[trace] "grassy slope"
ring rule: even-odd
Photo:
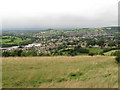
[[[114,59],[116,57],[108,56],[78,56],[72,57],[62,56],[59,56],[55,57],[13,57],[3,58],[3,88],[6,87],[16,87],[23,88],[27,87],[52,88],[109,88],[118,87],[118,67]]]
[[[112,50],[104,53],[106,56],[111,56],[111,54],[119,50]]]

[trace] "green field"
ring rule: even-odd
[[[2,36],[2,39],[0,39],[0,42],[2,42],[2,46],[4,47],[8,46],[7,47],[11,46],[18,45],[21,43],[30,41],[32,39],[29,38],[23,39],[19,37],[15,36]]]
[[[73,56],[75,57],[67,56],[56,56],[52,57],[12,57],[2,58],[3,60],[3,88],[117,88],[118,86],[118,66],[115,62],[115,57],[113,56]]]
[[[104,50],[100,48],[85,48],[87,49],[91,52],[89,53],[94,53],[98,54]]]
[[[7,37],[5,38],[7,39],[2,39],[2,44],[20,44],[18,43],[23,42],[27,40],[32,40],[30,39],[22,40],[21,38],[13,36],[7,36],[3,36],[3,38]],[[13,40],[13,41],[11,40],[12,38]],[[13,39],[13,38],[14,38],[15,39]]]

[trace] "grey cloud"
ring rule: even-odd
[[[9,29],[25,28],[36,28],[45,29],[49,28],[60,29],[73,29],[77,28],[90,27],[99,27],[106,26],[117,25],[117,18],[118,20],[117,12],[112,10],[107,10],[109,11],[106,11],[98,15],[96,18],[96,15],[94,19],[94,17],[89,17],[89,15],[82,16],[80,15],[66,15],[68,14],[64,15],[66,14],[60,15],[55,15],[57,16],[50,14],[51,15],[47,15],[43,17],[42,18],[38,16],[39,17],[28,17],[12,19],[13,18],[7,19],[3,19],[3,25],[2,23],[3,29],[7,29],[11,28]]]

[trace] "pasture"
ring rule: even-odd
[[[0,39],[0,42],[2,42],[2,46],[5,47],[17,46],[18,45],[21,43],[30,41],[32,39],[28,38],[24,38],[24,39],[20,37],[16,36],[2,36],[2,39]]]
[[[2,80],[3,80],[2,84],[3,88],[117,88],[118,86],[118,66],[115,62],[115,57],[113,56],[73,56],[75,57],[67,56],[53,56],[49,57],[7,57],[2,58],[3,62],[2,66],[3,72],[3,76]]]

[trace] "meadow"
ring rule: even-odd
[[[3,64],[2,63],[3,75],[2,80],[3,80],[2,84],[3,88],[117,88],[118,86],[118,66],[115,62],[115,57],[113,56],[73,56],[75,57],[67,56],[53,56],[49,57],[5,57],[2,58]]]
[[[17,36],[13,36],[7,35],[9,36],[2,36],[2,39],[0,39],[0,42],[2,42],[2,47],[6,47],[17,46],[21,44],[22,43],[32,41],[30,40],[32,39],[28,38],[23,39]]]

